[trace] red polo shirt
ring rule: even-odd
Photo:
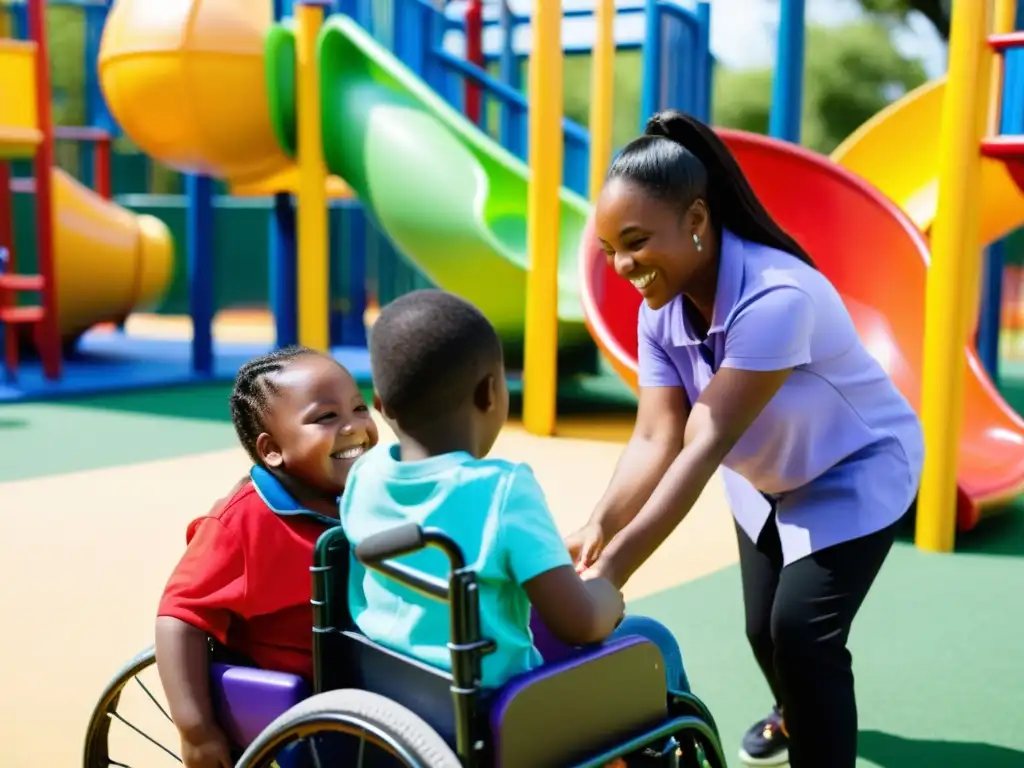
[[[173,617],[206,631],[226,647],[250,658],[258,667],[302,675],[308,679],[312,677],[312,623],[310,570],[316,538],[339,521],[301,508],[274,477],[262,468],[253,468],[250,481],[215,512],[191,522],[186,533],[187,549],[165,588],[157,614]]]

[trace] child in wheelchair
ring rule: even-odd
[[[254,463],[250,474],[229,496],[187,527],[187,550],[176,567],[161,598],[156,627],[157,664],[171,714],[182,741],[182,757],[186,768],[226,768],[233,765],[228,741],[215,719],[209,688],[209,638],[256,666],[311,677],[312,655],[309,570],[315,541],[329,527],[338,524],[338,503],[355,460],[377,443],[378,433],[366,403],[350,373],[330,357],[295,346],[250,361],[239,372],[230,401],[233,422],[240,441]]]
[[[497,651],[484,657],[481,685],[493,688],[579,646],[599,643],[613,636],[643,634],[663,651],[670,689],[688,690],[679,649],[668,629],[643,617],[625,617],[623,595],[607,580],[578,575],[530,467],[487,456],[507,418],[509,403],[500,341],[494,327],[474,306],[449,293],[430,290],[409,293],[385,306],[374,326],[370,346],[376,406],[398,437],[398,443],[372,449],[356,463],[341,501],[341,523],[353,548],[372,534],[410,522],[442,530],[455,540],[478,577],[482,635],[494,639]],[[417,593],[351,559],[349,606],[358,629],[375,642],[439,668],[450,669],[448,606]],[[447,579],[448,560],[431,547],[401,558],[409,568]],[[531,632],[531,606],[539,622],[537,637]]]

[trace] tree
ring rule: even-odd
[[[887,27],[878,20],[871,19],[837,28],[810,27],[807,32],[802,125],[802,144],[827,154],[862,123],[896,98],[925,81],[926,76],[921,63],[903,57],[893,46]],[[747,70],[721,71],[716,74],[714,100],[714,121],[719,124],[762,133],[767,132],[772,97],[771,88],[773,68]]]
[[[869,14],[881,17],[887,17],[903,23],[909,13],[916,11],[929,20],[944,40],[948,40],[949,36],[951,5],[951,0],[858,0],[859,5]]]

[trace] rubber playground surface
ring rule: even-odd
[[[153,616],[159,592],[184,544],[185,526],[248,469],[227,417],[226,385],[173,389],[55,403],[0,406],[0,501],[5,527],[0,546],[5,578],[0,581],[0,604],[5,608],[6,649],[0,656],[0,710],[6,766],[70,766],[78,763],[86,719],[103,685],[131,655],[152,642]],[[1024,672],[1020,642],[1024,625],[1024,508],[983,523],[975,533],[961,537],[956,556],[929,555],[899,541],[858,619],[852,641],[860,700],[861,766],[931,766],[1005,768],[1024,765]],[[765,713],[770,701],[745,642],[733,527],[718,483],[714,483],[682,526],[629,585],[630,609],[662,620],[677,633],[695,691],[708,702],[718,721],[730,759],[746,726]],[[495,454],[532,463],[561,527],[567,531],[585,519],[611,471],[629,427],[627,416],[567,420],[562,439],[539,440],[510,425],[500,440]]]

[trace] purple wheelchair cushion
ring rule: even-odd
[[[297,675],[248,667],[214,663],[211,667],[211,691],[218,722],[235,745],[244,749],[277,717],[310,695],[311,688],[307,681]]]
[[[546,664],[556,663],[571,658],[579,653],[579,649],[565,643],[555,637],[540,618],[535,610],[531,609],[530,627],[533,637],[534,645],[540,653]]]

